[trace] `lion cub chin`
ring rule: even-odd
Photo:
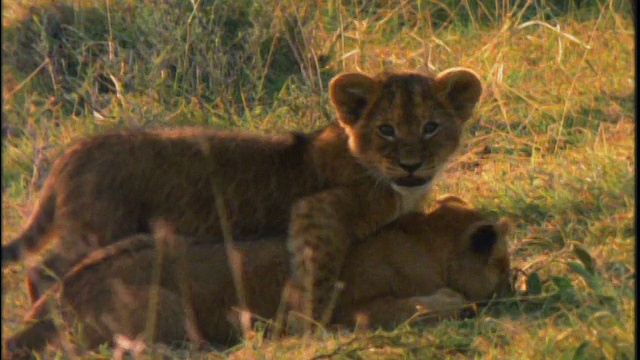
[[[114,336],[173,344],[185,341],[227,344],[237,341],[244,331],[250,331],[255,319],[276,319],[289,268],[289,255],[284,242],[279,238],[235,243],[229,257],[224,246],[211,241],[182,238],[166,233],[161,235],[136,235],[93,253],[81,262],[35,304],[25,320],[25,329],[6,340],[5,349],[12,351],[42,349],[47,343],[56,344],[61,335],[47,315],[51,305],[59,304],[62,316],[69,328],[82,329],[71,337],[89,348],[114,341]],[[485,301],[509,288],[510,265],[507,238],[509,226],[505,220],[494,222],[459,198],[448,196],[437,201],[430,213],[410,213],[386,226],[362,243],[352,247],[347,255],[341,282],[343,291],[339,295],[329,323],[358,328],[392,328],[418,316],[457,317],[460,307],[471,302]]]

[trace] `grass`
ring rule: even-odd
[[[517,224],[512,243],[513,262],[528,275],[520,277],[518,298],[495,303],[473,320],[444,322],[433,328],[401,327],[394,331],[369,334],[321,334],[316,338],[268,342],[257,335],[224,352],[150,348],[140,357],[218,358],[253,359],[323,358],[352,359],[492,358],[635,359],[635,141],[634,29],[626,1],[602,0],[575,2],[545,1],[418,1],[414,2],[366,1],[319,1],[300,5],[294,2],[205,0],[188,2],[133,0],[95,1],[79,0],[63,2],[7,0],[3,2],[2,217],[2,242],[16,235],[35,204],[42,181],[57,153],[75,138],[117,127],[171,127],[189,125],[247,129],[265,133],[286,130],[311,130],[335,120],[327,98],[327,81],[338,72],[359,70],[374,73],[383,69],[426,69],[435,73],[455,65],[475,69],[485,84],[483,99],[467,128],[466,140],[457,158],[435,184],[435,194],[459,193],[486,211],[511,218]],[[3,337],[15,330],[28,305],[23,283],[25,266],[19,265],[3,270]],[[101,348],[92,358],[111,358],[114,350]]]

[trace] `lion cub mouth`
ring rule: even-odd
[[[403,177],[399,178],[397,178],[394,182],[395,184],[402,187],[416,187],[425,185],[431,181],[431,178],[424,178],[411,175]]]

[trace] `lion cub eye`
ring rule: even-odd
[[[423,136],[426,137],[433,135],[438,129],[439,128],[439,124],[437,122],[431,121],[425,124],[423,128]]]
[[[395,139],[396,133],[395,129],[392,125],[384,124],[379,126],[378,127],[378,131],[381,136],[385,138],[391,139]]]

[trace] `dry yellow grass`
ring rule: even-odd
[[[432,329],[402,327],[393,332],[362,335],[321,333],[318,338],[265,341],[258,332],[239,346],[221,353],[151,347],[138,356],[142,358],[162,353],[181,358],[234,358],[238,359],[341,358],[391,359],[402,358],[635,358],[635,261],[634,189],[635,181],[635,103],[634,32],[627,1],[584,1],[582,8],[559,1],[481,1],[355,2],[321,1],[304,5],[271,1],[185,2],[177,7],[166,2],[126,1],[74,1],[53,17],[37,3],[5,1],[3,12],[3,216],[3,242],[16,235],[36,200],[39,181],[33,181],[34,169],[44,175],[56,153],[74,138],[115,127],[160,127],[193,124],[227,128],[240,127],[263,132],[313,129],[334,120],[326,96],[327,79],[343,70],[361,70],[373,73],[385,68],[441,70],[455,65],[476,69],[487,87],[475,117],[470,121],[461,155],[435,183],[435,194],[458,193],[487,211],[512,218],[517,225],[512,249],[515,263],[529,275],[521,284],[521,298],[496,304],[475,319],[443,323]],[[27,307],[22,281],[24,268],[16,265],[3,271],[3,335],[14,331]],[[115,353],[106,348],[92,356],[106,359]],[[61,35],[51,36],[52,25],[61,24]],[[65,10],[74,16],[64,20]]]

